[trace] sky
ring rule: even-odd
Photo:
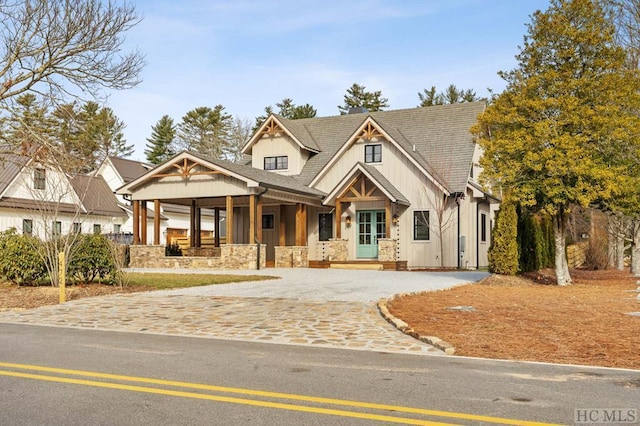
[[[502,92],[505,84],[497,73],[517,67],[515,57],[526,33],[531,14],[548,8],[548,0],[267,0],[138,0],[133,3],[143,20],[125,34],[124,51],[137,50],[145,56],[146,65],[141,74],[142,82],[133,89],[111,92],[107,104],[125,124],[125,139],[136,148],[130,159],[146,161],[144,150],[153,127],[163,115],[169,115],[177,125],[188,111],[198,107],[223,105],[227,113],[253,122],[268,106],[290,97],[296,105],[309,103],[316,108],[318,116],[338,115],[346,91],[354,82],[365,86],[368,91],[381,91],[389,104],[388,110],[418,107],[418,93],[433,86],[440,92],[453,83],[460,89],[472,89],[480,96]]]

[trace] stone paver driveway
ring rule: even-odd
[[[249,282],[182,289],[81,299],[64,304],[23,311],[0,312],[0,322],[81,328],[253,341],[402,353],[427,354],[441,353],[438,349],[402,334],[380,317],[374,304],[378,299],[399,293],[441,289],[483,278],[486,274],[480,272],[446,273],[368,271],[304,269],[266,269],[261,271],[236,271],[241,274],[260,274],[283,277],[276,280]],[[207,271],[165,270],[174,273],[212,273]]]

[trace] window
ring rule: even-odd
[[[414,227],[414,240],[421,241],[427,241],[430,239],[429,224],[429,211],[424,210],[422,211],[414,211],[414,221],[413,219]]]
[[[319,241],[329,241],[329,239],[333,237],[333,222],[334,222],[332,213],[319,213]]]
[[[264,157],[264,170],[288,170],[288,156],[275,156],[273,157]]]
[[[273,230],[275,227],[275,223],[274,214],[263,214],[262,217],[262,229],[265,230]]]
[[[57,237],[61,236],[61,229],[62,229],[60,221],[53,221],[52,224],[52,235],[53,237]]]
[[[480,218],[480,238],[481,242],[486,242],[487,240],[487,217],[485,213],[481,213]]]
[[[121,224],[114,224],[113,232],[116,233],[116,234],[121,232]]]
[[[94,224],[93,227],[93,233],[96,234],[100,234],[101,232],[101,225],[99,224]]]
[[[380,163],[382,160],[382,144],[376,144],[374,145],[365,145],[365,163]]]
[[[33,221],[30,219],[23,219],[22,229],[23,235],[32,235],[33,233]]]
[[[45,169],[42,169],[38,168],[34,170],[34,189],[40,190],[44,190],[45,188],[46,178],[46,174]]]
[[[74,222],[72,226],[72,232],[76,234],[80,234],[82,232],[82,228],[81,224],[82,223]]]

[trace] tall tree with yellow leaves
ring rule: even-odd
[[[484,168],[483,178],[499,186],[515,201],[553,216],[556,253],[555,266],[558,285],[571,284],[565,250],[567,213],[572,204],[587,206],[597,201],[608,199],[620,189],[624,176],[631,174],[628,158],[638,154],[640,123],[640,78],[638,70],[625,66],[625,51],[614,41],[615,27],[599,3],[589,0],[551,0],[548,10],[534,12],[517,59],[519,64],[514,70],[499,73],[507,84],[505,91],[496,97],[479,119],[479,124],[472,130],[478,134],[484,154],[481,164]]]

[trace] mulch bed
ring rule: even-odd
[[[627,313],[640,311],[640,301],[636,300],[637,277],[631,276],[628,272],[571,270],[574,285],[563,287],[549,284],[555,281],[552,269],[525,276],[510,277],[494,275],[481,282],[440,291],[401,296],[390,301],[387,307],[393,315],[403,320],[421,335],[437,336],[453,345],[457,355],[502,359],[524,360],[640,369],[640,318]],[[462,307],[462,310],[451,310],[456,307]]]

